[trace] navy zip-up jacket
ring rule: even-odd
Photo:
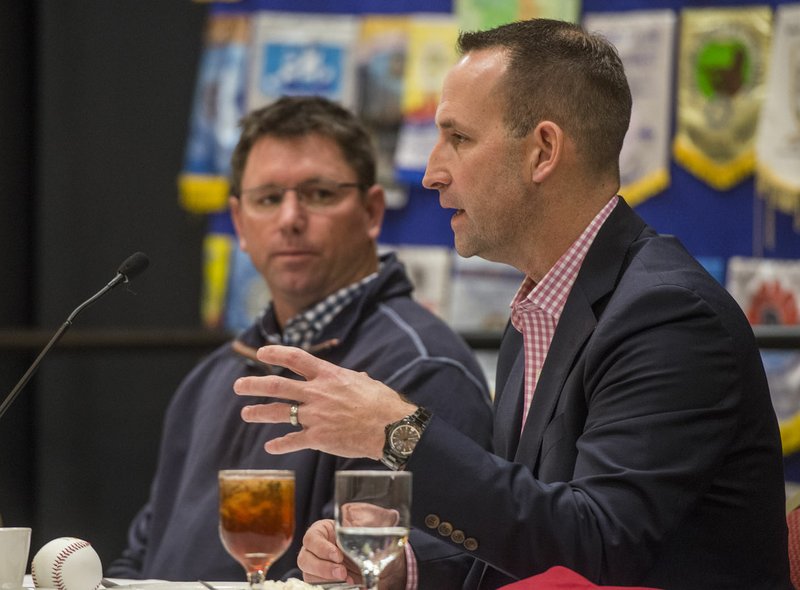
[[[227,554],[218,537],[217,471],[230,468],[290,469],[296,472],[296,529],[291,547],[268,571],[270,579],[300,576],[296,561],[305,529],[317,519],[333,517],[333,473],[340,469],[378,469],[384,466],[369,459],[345,459],[310,450],[283,455],[268,455],[262,445],[294,428],[287,424],[245,424],[240,417],[241,407],[264,400],[236,396],[231,389],[235,380],[244,375],[263,374],[264,368],[237,353],[228,343],[209,355],[187,376],[173,397],[165,418],[157,470],[151,486],[150,498],[130,525],[127,549],[105,571],[108,577],[178,580],[244,580],[244,569]],[[337,339],[339,344],[316,352],[318,357],[347,368],[364,372],[433,412],[489,450],[491,443],[492,412],[486,383],[481,369],[466,344],[446,324],[411,298],[412,286],[401,263],[391,254],[384,256],[379,276],[322,331],[316,343]],[[411,539],[421,570],[435,563],[433,576],[441,579],[441,589],[451,580],[463,578],[471,558],[454,558],[460,551],[428,535],[414,531]],[[247,347],[256,348],[266,344],[258,322],[238,337]]]

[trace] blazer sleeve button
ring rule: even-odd
[[[478,547],[478,543],[476,539],[471,537],[464,539],[464,548],[470,551],[475,551]]]
[[[440,518],[434,514],[430,514],[426,516],[424,521],[426,526],[431,529],[434,529],[438,527],[440,522]]]
[[[456,529],[451,533],[450,537],[452,541],[458,544],[462,544],[465,540],[465,534],[460,530]]]
[[[453,527],[451,523],[447,522],[442,522],[438,527],[438,533],[443,536],[449,536],[453,531]]]

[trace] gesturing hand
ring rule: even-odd
[[[367,457],[378,460],[382,455],[385,426],[414,412],[416,407],[406,402],[394,391],[380,382],[372,379],[368,375],[339,367],[298,348],[274,345],[260,348],[256,356],[263,362],[284,367],[303,377],[305,381],[275,375],[243,377],[234,382],[234,391],[240,395],[273,397],[293,401],[298,405],[296,417],[303,429],[266,442],[265,447],[268,453],[281,454],[304,449],[314,449],[344,457]],[[246,422],[269,423],[290,423],[290,406],[282,401],[248,406],[242,409],[241,416]]]

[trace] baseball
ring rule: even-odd
[[[74,537],[62,537],[53,540],[44,545],[34,556],[31,567],[32,578],[36,589],[71,590],[94,590],[100,587],[102,576],[102,566],[99,556],[88,542]]]

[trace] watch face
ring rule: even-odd
[[[414,426],[407,424],[402,424],[393,429],[391,434],[390,441],[393,450],[403,456],[407,456],[411,454],[420,438],[420,433]]]

